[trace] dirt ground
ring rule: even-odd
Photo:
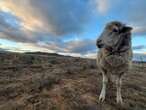
[[[77,58],[66,56],[67,57],[54,54],[38,53],[28,53],[24,54],[12,53],[1,53],[0,56],[0,110],[146,110],[146,68],[138,65],[141,64],[133,64],[132,69],[127,73],[125,75],[123,79],[122,94],[124,101],[124,106],[120,106],[116,104],[116,98],[115,94],[116,90],[114,85],[108,87],[108,91],[107,96],[105,102],[101,103],[98,102],[98,98],[101,90],[101,83],[102,79],[101,75],[96,66],[96,61],[88,59]]]

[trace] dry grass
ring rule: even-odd
[[[122,92],[125,104],[123,107],[116,105],[115,96],[115,86],[109,86],[109,90],[108,92],[106,101],[102,104],[98,103],[98,97],[100,93],[101,87],[101,82],[102,78],[96,67],[95,61],[93,60],[77,58],[67,57],[62,56],[45,54],[43,55],[37,54],[18,54],[14,56],[14,54],[4,55],[3,56],[4,59],[7,59],[6,62],[1,62],[0,73],[0,110],[146,110],[146,79],[145,81],[146,75],[146,69],[134,65],[128,74],[126,74],[124,79]],[[30,59],[34,56],[36,64],[34,64]],[[28,61],[24,61],[23,57]]]

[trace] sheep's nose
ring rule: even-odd
[[[97,40],[96,44],[98,48],[102,48],[103,46],[102,40],[100,39],[98,40]]]

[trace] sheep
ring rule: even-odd
[[[102,82],[102,89],[99,97],[99,101],[102,102],[105,100],[106,92],[107,85],[109,81],[113,81],[113,76],[115,77],[116,81],[116,100],[117,104],[119,104],[123,105],[123,102],[121,92],[122,78],[125,72],[126,73],[129,69],[130,65],[132,61],[132,52],[131,39],[131,35],[132,27],[126,25],[118,21],[113,21],[109,23],[108,23],[105,28],[101,35],[99,37],[96,42],[96,45],[98,48],[99,49],[97,57],[97,65],[102,74],[103,79]]]

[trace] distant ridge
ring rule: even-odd
[[[25,52],[25,54],[30,54],[43,55],[51,55],[58,56],[60,55],[56,53],[52,53],[42,52],[37,51],[39,52]]]
[[[35,52],[25,52],[20,54],[25,54],[39,55],[42,55],[49,56],[47,55],[51,56],[49,55],[56,56],[60,56],[71,57],[75,57],[73,56],[63,55],[56,53],[50,53],[37,51]],[[142,62],[146,63],[146,54],[136,53],[134,53],[133,56],[133,62]],[[1,54],[8,53],[18,53],[19,54],[18,52],[12,52],[8,50],[0,48],[0,52]],[[88,58],[87,57],[87,59],[88,59]]]

